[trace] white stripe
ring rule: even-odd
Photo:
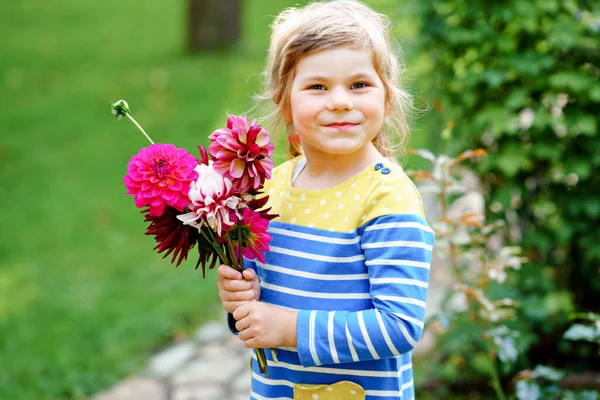
[[[396,348],[392,342],[386,329],[382,319],[379,311],[376,310],[375,313],[377,321],[384,339],[390,350],[394,356],[398,356],[400,353]]]
[[[391,296],[381,295],[377,295],[379,296],[374,296],[374,298],[384,301],[395,301],[400,303],[417,305],[418,306],[425,309],[427,304],[423,301],[408,297]]]
[[[252,374],[252,378],[261,383],[270,386],[285,386],[293,388],[296,385],[292,382],[287,380],[275,380],[267,379],[253,371]],[[400,393],[402,393],[398,391],[380,390],[365,390],[365,394],[369,396],[378,397],[395,397],[400,398]]]
[[[253,371],[252,372],[252,378],[266,385],[275,386],[283,386],[294,387],[295,384],[293,382],[285,380],[281,380],[267,379]]]
[[[400,284],[417,286],[425,288],[428,288],[428,284],[429,283],[413,279],[397,278],[374,278],[370,280],[370,284]]]
[[[297,257],[308,259],[316,261],[322,261],[338,263],[352,262],[364,260],[365,258],[363,254],[347,257],[336,257],[324,256],[311,253],[302,252],[283,248],[279,247],[271,246],[269,251],[272,253],[278,253],[287,255]]]
[[[309,315],[309,347],[313,361],[317,366],[321,364],[316,350],[315,343],[315,321],[317,312],[316,310],[312,310]]]
[[[400,266],[417,267],[421,268],[430,269],[430,263],[426,262],[407,260],[385,259],[377,259],[375,260],[370,260],[365,262],[365,265],[370,267],[371,266],[391,265]]]
[[[397,324],[399,327],[403,335],[409,344],[414,348],[417,344],[416,342],[410,335],[406,330],[406,329],[401,323],[397,322]]]
[[[399,370],[398,372],[401,373],[406,371],[412,369],[412,362],[410,362],[410,363],[402,365]]]
[[[283,368],[296,371],[309,372],[314,372],[326,374],[349,375],[354,376],[377,377],[389,378],[390,377],[397,377],[397,371],[382,371],[360,370],[344,369],[340,368],[312,367],[304,367],[300,365],[296,365],[280,361],[278,362],[273,362],[268,359],[268,368]],[[253,353],[253,359],[256,360],[256,355]]]
[[[380,357],[377,353],[372,343],[367,331],[364,320],[363,311],[361,311],[357,313],[357,317],[360,329],[368,349],[373,359],[380,359]]]
[[[394,315],[402,319],[412,323],[420,327],[420,328],[424,328],[424,322],[416,318],[407,316],[403,314],[399,313],[391,313]]]
[[[404,390],[409,388],[413,386],[413,382],[412,380],[402,385],[401,389]]]
[[[392,397],[400,399],[401,397],[402,392],[400,391],[395,391],[375,390],[366,390],[364,391],[366,396],[381,397]]]
[[[270,284],[265,282],[261,282],[261,287],[271,290],[283,293],[294,295],[314,298],[333,299],[369,299],[371,298],[369,293],[333,293],[315,292],[299,290],[276,285]]]
[[[335,344],[334,335],[334,329],[333,325],[335,313],[334,311],[330,311],[328,315],[328,337],[330,350],[334,363],[340,363],[337,352]]]
[[[252,391],[251,391],[250,395],[258,400],[289,400],[289,398],[287,397],[266,397],[259,395]]]
[[[393,228],[417,228],[431,233],[435,233],[430,227],[424,224],[417,222],[390,222],[392,223],[387,223],[375,224],[370,226],[365,229],[365,231],[377,230]]]
[[[385,242],[378,242],[361,244],[363,249],[383,248],[390,247],[403,247],[422,248],[429,251],[432,251],[433,247],[432,245],[426,243],[413,241],[389,241]]]
[[[334,238],[326,236],[322,236],[304,233],[294,231],[286,230],[279,228],[274,228],[268,227],[268,233],[274,233],[286,236],[314,241],[329,243],[338,244],[355,244],[359,242],[362,237],[358,236],[351,239],[346,239]]]
[[[349,348],[353,361],[358,362],[359,360],[358,356],[352,343],[352,341],[348,328],[347,324],[346,326],[346,335],[347,341]]]
[[[273,271],[289,275],[302,277],[319,280],[333,280],[337,281],[346,280],[364,280],[368,279],[368,274],[346,274],[348,275],[340,274],[320,274],[294,270],[287,268],[273,265],[269,264],[264,264],[257,261],[256,264],[260,266],[264,269]]]
[[[281,347],[277,347],[277,349],[285,350],[288,351],[297,353],[298,352],[297,348],[283,346]]]

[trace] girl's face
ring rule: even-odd
[[[386,109],[386,98],[384,86],[374,67],[371,53],[367,50],[361,50],[350,47],[339,47],[302,57],[296,67],[289,98],[290,109],[285,111],[285,121],[292,121],[301,141],[304,153],[308,156],[345,155],[359,155],[361,151],[368,151],[372,141],[382,128]]]

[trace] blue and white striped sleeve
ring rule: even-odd
[[[300,310],[298,317],[298,353],[303,367],[363,361],[393,357],[412,350],[420,338],[424,325],[425,309],[434,234],[423,217],[420,201],[418,208],[410,207],[398,210],[407,212],[381,215],[371,219],[359,228],[362,248],[365,256],[373,308],[360,311],[332,311]]]

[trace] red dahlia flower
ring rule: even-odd
[[[144,234],[155,236],[155,240],[158,244],[153,248],[159,253],[166,252],[163,256],[164,259],[172,253],[171,263],[174,263],[177,258],[176,266],[186,259],[189,251],[196,243],[198,233],[197,229],[191,226],[183,224],[177,217],[179,213],[175,208],[167,206],[164,211],[159,217],[148,213],[149,209],[142,210],[142,213],[147,213],[144,222],[151,222]]]
[[[259,125],[257,125],[255,120],[249,123],[246,117],[230,116],[227,122],[227,127],[214,131],[209,138],[212,142],[209,147],[209,151],[214,160],[214,169],[232,181],[234,189],[237,193],[245,193],[258,190],[264,183],[265,179],[270,179],[274,164],[271,158],[274,148],[270,140],[268,132]]]
[[[197,159],[182,148],[177,148],[171,144],[153,144],[140,150],[137,155],[132,157],[127,165],[128,171],[123,180],[128,190],[126,194],[135,195],[135,203],[138,208],[149,206],[149,214],[153,216],[160,216],[164,211],[166,206],[170,206],[182,212],[189,202],[188,193],[190,189],[190,182],[196,180],[199,174],[194,169],[198,164]]]

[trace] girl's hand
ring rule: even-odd
[[[239,333],[239,337],[247,348],[260,348],[297,347],[296,337],[297,315],[297,311],[289,311],[279,307],[270,304],[257,301],[252,301],[241,306],[233,312],[233,317],[238,321],[235,326]]]
[[[221,265],[218,269],[218,279],[217,286],[220,299],[225,310],[232,313],[240,306],[250,301],[259,300],[260,296],[260,286],[258,278],[253,269],[247,269],[243,271],[243,275],[238,271],[226,265]]]

